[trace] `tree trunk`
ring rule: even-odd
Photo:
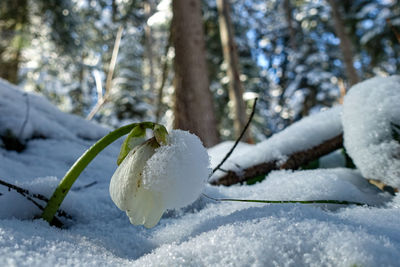
[[[217,0],[217,4],[219,15],[219,22],[220,36],[223,49],[223,53],[224,59],[228,66],[227,71],[229,79],[229,98],[233,103],[234,123],[235,137],[237,138],[246,124],[247,120],[245,105],[243,98],[243,87],[240,80],[239,61],[236,45],[234,39],[234,31],[232,22],[230,16],[230,8],[228,0]],[[248,140],[249,136],[248,131],[242,140]]]
[[[25,41],[26,43],[25,28],[28,23],[28,4],[27,0],[13,0],[15,1],[10,1],[0,4],[0,38],[5,46],[0,46],[0,76],[12,83],[17,84],[18,82],[18,74],[22,58],[21,53]]]
[[[289,42],[291,47],[294,51],[296,50],[295,35],[296,35],[295,30],[293,26],[292,7],[290,3],[290,0],[284,0],[283,3],[283,7],[285,14],[287,25],[289,33]]]
[[[348,35],[346,34],[343,20],[342,20],[336,0],[328,0],[332,10],[332,16],[334,21],[334,25],[335,31],[340,40],[340,48],[342,52],[343,58],[344,63],[346,67],[348,80],[349,80],[350,86],[354,85],[360,81],[356,70],[353,64],[353,49],[351,41]]]
[[[151,27],[146,23],[144,27],[145,54],[146,56],[147,65],[145,69],[145,78],[147,75],[147,79],[148,83],[147,88],[150,92],[154,93],[155,91],[154,63],[153,42],[153,35]],[[154,2],[152,1],[144,1],[144,11],[146,19],[146,20],[152,16],[154,12]]]
[[[172,40],[175,49],[174,68],[175,73],[174,82],[175,89],[174,122],[174,127],[180,129],[187,130],[199,136],[205,146],[210,147],[218,142],[218,136],[212,96],[209,87],[209,79],[207,71],[204,31],[202,22],[201,5],[201,0],[173,0]]]
[[[164,92],[164,88],[167,81],[169,70],[169,64],[168,55],[171,45],[171,34],[168,38],[167,44],[165,48],[164,55],[164,60],[162,63],[162,70],[161,79],[157,93],[157,100],[156,107],[155,120],[158,124],[160,122],[162,115],[162,108],[163,104],[162,101]]]

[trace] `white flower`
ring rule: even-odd
[[[110,187],[110,195],[115,204],[128,215],[132,224],[137,225],[143,225],[148,228],[155,226],[158,222],[166,209],[180,208],[190,204],[198,198],[202,191],[210,173],[208,154],[198,137],[185,131],[173,130],[168,137],[168,144],[160,146],[154,138],[147,140],[146,142],[130,151],[115,172],[111,180]]]

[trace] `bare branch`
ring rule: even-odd
[[[91,120],[94,116],[108,100],[110,94],[112,83],[113,74],[114,72],[118,54],[120,43],[122,36],[123,28],[124,27],[120,26],[117,33],[112,54],[112,57],[110,62],[109,69],[107,75],[105,91],[104,96],[98,96],[98,100],[96,104],[89,114],[86,119]]]
[[[285,169],[297,169],[303,165],[307,163],[317,159],[322,156],[330,153],[342,147],[343,145],[343,138],[342,133],[318,145],[306,150],[296,152],[288,156],[288,158],[285,162],[280,164],[277,160],[275,160],[268,162],[264,162],[244,169],[238,174],[233,171],[228,171],[225,175],[218,179],[210,182],[213,185],[224,185],[229,186],[238,183],[242,183],[260,175],[265,175],[274,170]]]

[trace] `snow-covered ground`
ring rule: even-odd
[[[116,161],[122,140],[110,146],[97,157],[81,175],[60,207],[72,216],[72,220],[63,219],[67,228],[61,229],[49,226],[44,220],[30,220],[40,213],[39,209],[20,195],[0,186],[0,266],[249,266],[398,266],[400,251],[400,195],[392,197],[369,185],[357,170],[335,168],[304,171],[277,171],[270,174],[263,182],[252,186],[206,187],[206,194],[215,197],[282,200],[336,199],[368,203],[372,206],[357,206],[282,204],[268,204],[225,202],[215,202],[203,197],[190,206],[179,210],[166,212],[159,223],[154,228],[148,229],[131,225],[127,216],[114,205],[109,194],[110,179],[117,166]],[[0,135],[13,134],[17,139],[26,141],[26,148],[21,152],[6,150],[0,142],[0,179],[28,189],[33,192],[49,196],[70,166],[96,140],[109,131],[97,125],[59,111],[43,98],[32,94],[25,94],[0,79]],[[209,150],[214,165],[230,147],[228,143]],[[321,115],[340,131],[337,121],[337,109]],[[254,152],[254,147],[243,145],[234,153],[241,154]],[[285,147],[278,136],[275,148]],[[318,136],[334,134],[321,132],[314,135]],[[307,125],[312,124],[313,119],[309,119]],[[95,182],[91,187],[84,187]]]

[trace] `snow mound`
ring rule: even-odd
[[[23,92],[17,87],[5,81],[0,78],[0,114],[5,114],[8,116],[0,116],[0,135],[4,135],[7,131],[14,135],[21,141],[34,138],[63,138],[71,140],[77,140],[78,138],[91,140],[95,140],[100,138],[106,134],[107,130],[103,127],[91,122],[89,122],[77,116],[64,113],[59,110],[46,99],[36,94]]]
[[[377,77],[367,80],[352,87],[349,91],[344,100],[342,117],[344,132],[344,144],[348,153],[351,157],[357,167],[366,178],[380,180],[391,186],[400,187],[400,145],[399,140],[394,139],[396,129],[393,128],[393,124],[400,125],[400,76],[392,76],[387,78]]]

